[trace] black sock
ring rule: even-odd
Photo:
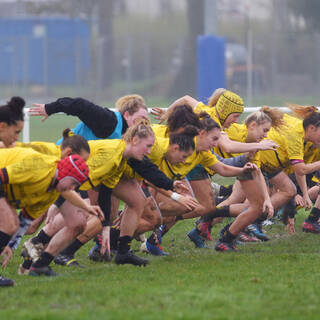
[[[48,236],[43,230],[41,230],[36,237],[32,238],[31,241],[34,244],[42,243],[44,245],[50,242],[50,241],[52,237]]]
[[[156,243],[157,239],[157,236],[155,232],[153,232],[147,240],[150,244],[154,245],[158,244]]]
[[[227,229],[222,238],[221,241],[229,243],[232,243],[237,236],[238,235],[234,235],[230,233],[229,229]]]
[[[126,236],[119,237],[119,240],[118,253],[123,254],[127,253],[130,249],[132,238],[133,237],[127,236]]]
[[[61,252],[61,254],[69,256],[73,256],[77,250],[81,248],[81,247],[85,244],[80,241],[81,240],[75,239],[70,245]]]
[[[320,209],[315,207],[314,206],[310,213],[307,219],[309,220],[307,221],[314,222],[318,221],[318,220],[320,217]]]
[[[1,231],[0,232],[0,253],[2,252],[9,242],[12,236],[8,234]]]
[[[43,251],[45,252],[42,252],[40,257],[32,266],[36,268],[44,267],[49,265],[52,261],[55,258],[52,255],[47,252]]]
[[[115,228],[111,228],[110,231],[110,250],[117,250],[118,246],[118,242],[120,235],[120,230],[119,230]]]
[[[233,185],[229,185],[225,186],[221,185],[223,186],[220,186],[219,196],[221,196],[226,197],[231,195],[233,187]]]
[[[208,222],[213,220],[214,218],[221,217],[230,217],[230,207],[228,206],[224,206],[222,207],[218,207],[211,213],[203,217],[202,221],[204,222]]]
[[[30,268],[32,264],[32,259],[29,257],[25,257],[22,266],[24,269],[30,269]]]
[[[294,218],[297,213],[296,205],[295,200],[294,198],[293,198],[289,200],[284,206],[281,219],[284,224],[287,225],[288,223],[288,218]]]

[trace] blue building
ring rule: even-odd
[[[90,65],[90,29],[87,21],[79,19],[55,18],[9,18],[7,19],[0,19],[0,84],[18,84],[53,85],[68,85],[79,84],[89,77]]]

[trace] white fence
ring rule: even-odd
[[[25,108],[25,121],[23,130],[23,134],[22,141],[25,142],[29,142],[30,140],[30,121],[29,108]],[[247,113],[254,112],[260,110],[261,107],[246,107],[245,109],[244,107],[244,112]],[[277,108],[284,112],[289,112],[290,110],[291,109],[284,107],[280,107],[282,108]],[[114,111],[116,110],[111,108],[109,108]],[[151,109],[149,109],[149,114],[151,111]],[[39,116],[39,120],[40,122],[40,118]],[[318,108],[319,110],[319,107]]]

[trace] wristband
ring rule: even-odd
[[[172,200],[177,201],[179,200],[181,196],[177,193],[175,192],[173,192],[170,197]]]

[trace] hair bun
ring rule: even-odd
[[[199,133],[199,129],[192,125],[187,125],[183,131],[182,130],[181,134],[193,137],[198,135]]]
[[[13,96],[15,97],[12,97],[10,101],[8,102],[8,106],[11,107],[15,108],[16,109],[20,109],[20,110],[25,106],[25,102],[23,98],[17,96]]]

